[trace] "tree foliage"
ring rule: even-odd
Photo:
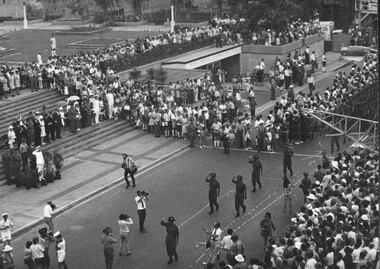
[[[95,3],[105,12],[107,12],[108,9],[114,6],[114,1],[112,0],[94,0]]]

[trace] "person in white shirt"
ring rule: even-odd
[[[312,93],[315,88],[315,81],[313,77],[312,77],[310,73],[307,78],[307,82],[309,86],[310,94],[311,97],[312,95]]]
[[[52,34],[52,36],[50,40],[51,48],[52,52],[52,56],[56,56],[56,40],[54,34]]]
[[[106,97],[108,101],[108,106],[109,118],[111,119],[113,118],[113,114],[114,100],[114,96],[112,91],[110,90],[109,89],[106,95]]]
[[[58,268],[61,269],[67,269],[68,267],[65,261],[66,253],[66,244],[65,240],[62,236],[62,235],[58,230],[54,235],[54,236],[56,239],[56,249],[58,261]]]
[[[121,241],[120,239],[120,249],[119,256],[123,256],[123,250],[125,247],[126,251],[126,256],[128,256],[132,254],[130,251],[130,230],[128,226],[133,225],[133,221],[128,214],[120,214],[118,223]]]
[[[219,244],[221,240],[221,237],[222,231],[220,228],[221,224],[218,222],[216,222],[211,230],[211,232],[205,232],[210,235],[210,239],[211,247],[210,245],[211,253],[211,263],[214,263],[216,256]]]
[[[1,240],[9,245],[10,245],[11,239],[11,229],[14,225],[12,221],[8,218],[8,213],[3,213],[5,214],[2,214],[3,219],[0,222],[0,232]]]
[[[40,243],[39,245],[39,239],[38,237],[34,237],[32,241],[33,243],[34,244],[30,246],[30,251],[31,251],[35,266],[36,269],[39,269],[45,266],[44,249]]]
[[[148,200],[147,195],[148,197],[148,193],[147,192],[138,190],[137,193],[137,197],[136,195],[135,200],[137,207],[137,209],[139,217],[139,228],[142,233],[146,232],[146,229],[144,228],[144,224],[146,217],[146,203]]]
[[[43,179],[43,170],[45,161],[44,160],[43,153],[41,151],[40,147],[38,146],[32,154],[36,157],[36,160],[37,170],[39,174],[39,184]]]
[[[39,66],[43,64],[41,53],[39,52],[37,55],[37,63]]]
[[[227,235],[223,237],[223,238],[219,244],[218,249],[225,251],[224,260],[227,262],[229,262],[231,257],[230,253],[230,249],[233,244],[231,237],[233,233],[233,229],[229,228],[227,231]]]
[[[54,229],[54,225],[52,217],[53,213],[56,208],[56,207],[50,200],[45,207],[44,205],[43,212],[44,221],[49,227],[49,232],[48,230],[49,235],[53,235]]]

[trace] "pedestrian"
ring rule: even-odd
[[[174,221],[176,221],[174,217],[171,216],[166,219],[162,219],[161,221],[161,225],[165,226],[166,228],[167,233],[165,241],[167,253],[169,257],[167,264],[171,264],[173,262],[173,258],[172,257],[174,256],[175,261],[178,261],[178,255],[176,249],[179,239],[179,231],[177,225],[174,224]]]
[[[288,142],[284,144],[283,157],[283,168],[284,178],[287,177],[287,171],[288,169],[290,173],[290,177],[294,176],[293,175],[292,164],[293,151],[291,148],[289,143]]]
[[[240,206],[243,210],[243,212],[244,214],[246,210],[246,206],[244,205],[244,201],[247,197],[246,190],[246,185],[242,182],[243,178],[241,175],[238,175],[235,179],[235,176],[232,180],[232,181],[235,185],[236,189],[235,198],[235,207],[236,213],[235,217],[239,217],[240,215]]]
[[[52,216],[55,209],[56,209],[56,205],[50,201],[46,203],[48,204],[44,206],[43,213],[44,221],[49,227],[49,229],[48,234],[52,236],[53,236],[54,229],[54,225]]]
[[[139,218],[139,226],[140,232],[144,233],[146,232],[146,228],[145,230],[144,225],[146,217],[146,203],[148,200],[147,195],[148,197],[148,193],[147,192],[138,190],[137,192],[137,196],[135,197],[135,201],[137,205],[137,209]]]
[[[233,244],[233,242],[231,238],[233,233],[233,229],[229,228],[228,230],[227,228],[227,235],[223,237],[223,238],[220,243],[218,247],[219,250],[221,250],[225,251],[224,260],[227,262],[229,262],[230,258],[230,249]]]
[[[233,243],[231,247],[230,248],[230,259],[229,263],[233,266],[237,264],[237,262],[235,258],[238,254],[244,255],[245,250],[245,246],[241,240],[240,241],[238,235],[235,234],[231,236],[231,239]]]
[[[276,232],[276,228],[271,218],[271,213],[269,212],[268,211],[265,215],[264,219],[260,222],[260,230],[261,230],[260,234],[264,239],[264,245],[266,245],[268,240],[269,238],[270,240],[273,236],[273,232]]]
[[[24,259],[24,263],[28,268],[29,269],[34,269],[35,267],[35,265],[31,249],[30,248],[33,244],[33,242],[31,241],[27,241],[26,243],[26,247],[25,247],[23,255]]]
[[[39,235],[40,234],[38,238],[39,241],[38,242],[42,247],[45,250],[43,251],[44,257],[44,263],[45,267],[42,268],[49,268],[50,266],[49,245],[50,247],[50,238],[48,234],[48,229],[45,227],[42,228],[38,230]]]
[[[309,174],[308,172],[304,172],[303,175],[304,176],[302,180],[301,179],[301,184],[298,186],[302,189],[304,197],[304,201],[306,204],[307,198],[307,197],[310,193],[312,185],[311,179],[307,176],[309,176]]]
[[[35,264],[35,269],[40,269],[45,268],[44,249],[39,243],[39,239],[38,237],[34,237],[32,241],[33,245],[30,246],[30,251],[31,249],[33,259]]]
[[[107,227],[102,230],[103,234],[101,238],[101,241],[104,246],[104,250],[103,248],[106,266],[106,269],[112,269],[114,258],[114,251],[113,244],[117,243],[117,241],[114,237],[112,233],[112,228],[108,227]]]
[[[44,180],[44,176],[43,174],[45,161],[40,146],[37,146],[33,152],[32,154],[34,155],[36,159],[37,169],[39,175],[39,179],[37,185],[38,189],[42,184],[42,183]]]
[[[7,269],[14,269],[15,267],[13,256],[13,255],[11,252],[13,248],[9,245],[6,245],[3,250],[2,257],[1,255],[2,268]]]
[[[216,178],[216,174],[214,173],[212,173],[208,175],[205,181],[208,183],[209,183],[209,196],[208,194],[210,209],[209,215],[214,213],[214,205],[217,212],[219,209],[219,205],[217,202],[217,197],[219,196],[220,192],[220,185],[217,179]]]
[[[52,36],[50,40],[51,50],[52,56],[56,56],[56,39],[54,34],[52,34]]]
[[[126,188],[128,188],[130,187],[130,183],[128,177],[129,174],[132,180],[132,187],[136,187],[134,175],[136,173],[137,169],[137,168],[133,159],[131,159],[125,152],[123,155],[122,153],[123,161],[121,165],[121,166],[124,170],[124,180],[125,180],[127,185]]]
[[[334,146],[335,144],[338,152],[340,151],[340,139],[341,133],[333,128],[329,128],[331,129],[331,135],[330,133],[331,138],[330,143],[331,149],[331,153],[335,152],[334,151]]]
[[[255,156],[250,156],[249,161],[249,163],[251,163],[253,168],[252,171],[252,184],[253,188],[252,192],[256,192],[256,183],[258,184],[260,189],[262,188],[262,184],[261,183],[260,178],[263,173],[263,169],[262,164],[259,160],[259,156],[257,155],[253,155]]]
[[[219,256],[220,254],[219,252],[217,255],[218,248],[221,241],[221,237],[222,231],[220,228],[221,226],[220,222],[215,222],[210,232],[208,231],[205,232],[210,236],[209,242],[210,240],[210,245],[211,253],[210,258],[211,256],[211,263],[214,263],[216,256]]]
[[[3,219],[0,221],[0,234],[2,242],[6,243],[6,244],[10,245],[11,239],[11,229],[14,225],[12,221],[9,219],[8,214],[9,213],[5,213],[1,215]]]
[[[125,247],[126,251],[126,256],[128,256],[132,254],[130,251],[130,231],[129,226],[133,225],[133,221],[128,214],[120,214],[118,223],[120,235],[120,249],[119,256],[123,256],[123,250]]]
[[[315,87],[315,81],[313,77],[310,75],[312,74],[308,74],[307,81],[309,87],[310,95],[310,96],[314,95],[311,93],[314,91]]]
[[[190,119],[190,123],[187,126],[187,131],[189,138],[190,148],[193,148],[196,140],[197,130],[197,128],[195,124],[193,119]]]
[[[54,236],[56,239],[56,249],[58,261],[58,268],[61,269],[67,269],[68,267],[65,261],[66,255],[66,242],[62,235],[58,230],[54,235]]]
[[[325,53],[326,52],[323,52],[322,59],[322,72],[325,73],[326,73],[326,69],[327,59]]]
[[[284,193],[284,206],[283,213],[286,213],[286,209],[288,202],[289,204],[289,213],[292,213],[292,192],[293,186],[290,181],[287,177],[284,177],[283,180],[283,187],[285,192]]]

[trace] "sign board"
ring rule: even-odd
[[[324,35],[324,40],[327,41],[331,41],[331,33],[335,30],[335,26],[334,21],[322,21],[320,22],[321,30]]]

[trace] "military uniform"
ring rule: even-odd
[[[292,150],[288,144],[284,146],[284,152],[283,150],[284,155],[283,160],[283,169],[284,177],[286,177],[287,172],[287,168],[290,172],[290,176],[293,176],[292,163],[293,150]]]
[[[179,230],[177,226],[174,223],[175,220],[174,217],[169,217],[167,221],[163,220],[161,220],[161,225],[165,226],[166,228],[167,233],[165,241],[167,253],[169,257],[168,265],[169,264],[173,262],[172,256],[174,256],[176,262],[178,259],[178,255],[176,251],[176,247],[178,243],[179,237]]]
[[[214,211],[214,204],[217,212],[219,208],[218,202],[217,204],[217,198],[220,192],[220,185],[218,181],[217,181],[215,177],[216,177],[215,173],[211,173],[206,179],[205,181],[208,183],[209,183],[209,193],[208,198],[209,196],[209,202],[210,208],[211,210],[209,214],[212,214]]]
[[[256,183],[258,184],[260,189],[262,188],[262,183],[261,185],[260,177],[263,171],[262,165],[260,161],[259,162],[258,157],[256,154],[253,158],[253,156],[250,157],[249,162],[250,163],[252,163],[253,170],[252,171],[252,184],[253,188],[252,192],[255,192],[256,190]]]
[[[235,202],[235,208],[237,213],[235,217],[239,217],[240,215],[240,206],[243,210],[243,212],[244,214],[246,210],[246,206],[244,204],[244,199],[246,199],[246,186],[242,181],[243,177],[239,175],[236,180],[234,177],[232,180],[232,182],[236,185]]]

